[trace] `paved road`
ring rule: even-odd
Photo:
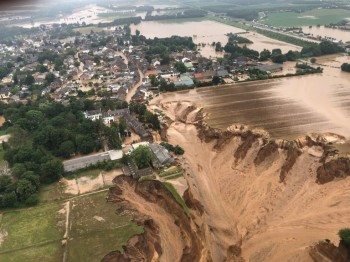
[[[102,153],[89,156],[86,156],[74,159],[68,160],[63,162],[64,167],[64,171],[67,172],[75,171],[76,170],[87,167],[92,164],[106,160],[110,160],[110,157],[108,152],[104,152]]]

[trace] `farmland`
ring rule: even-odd
[[[288,12],[279,12],[269,14],[267,19],[263,20],[266,24],[273,26],[280,27],[294,27],[314,25],[326,25],[332,23],[336,23],[344,19],[350,18],[350,10],[340,9],[316,9],[308,11],[302,13]]]
[[[0,232],[0,261],[11,261],[15,262],[20,261],[25,257],[27,261],[61,261],[65,255],[68,261],[99,261],[109,252],[115,250],[121,250],[131,236],[138,234],[143,232],[143,228],[133,223],[130,217],[117,215],[115,211],[118,207],[113,203],[107,203],[105,199],[107,191],[103,191],[80,196],[48,204],[40,205],[34,208],[5,212],[1,215]]]

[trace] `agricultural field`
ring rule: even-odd
[[[350,10],[340,9],[316,9],[301,13],[287,12],[282,12],[273,13],[269,14],[267,18],[262,21],[267,24],[272,26],[281,27],[296,27],[314,25],[327,25],[331,23],[336,23],[344,19],[350,19]]]
[[[63,205],[58,203],[17,211],[7,212],[1,215],[0,230],[0,261],[11,261],[15,262],[20,261],[25,257],[27,261],[62,261],[64,248],[62,246],[61,241],[64,236],[66,215],[62,212]]]
[[[116,250],[121,251],[123,245],[125,245],[129,238],[136,234],[139,234],[143,232],[143,228],[134,224],[129,216],[120,216],[116,215],[117,206],[113,203],[107,203],[105,199],[107,192],[103,192],[83,197],[74,199],[71,202],[70,223],[70,227],[68,245],[68,261],[100,261],[108,252]]]
[[[36,261],[62,261],[64,255],[67,255],[67,261],[100,261],[104,255],[113,250],[121,250],[128,240],[132,236],[143,232],[143,228],[132,222],[130,217],[117,215],[116,211],[118,207],[115,203],[107,203],[105,199],[107,192],[105,191],[76,197],[62,201],[43,205],[32,208],[5,212],[0,215],[0,261],[21,262],[24,257],[27,262]]]

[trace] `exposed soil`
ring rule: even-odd
[[[336,247],[322,246],[318,244],[320,240],[327,239],[334,243],[340,242],[337,233],[339,229],[349,226],[350,208],[349,204],[350,198],[350,159],[337,157],[337,151],[328,143],[342,138],[332,134],[304,136],[293,141],[279,140],[270,140],[269,135],[266,131],[259,129],[250,130],[247,126],[239,124],[233,125],[224,131],[212,128],[207,125],[202,110],[186,102],[171,102],[163,104],[154,104],[150,106],[165,111],[169,119],[166,137],[171,144],[178,144],[186,151],[180,161],[185,171],[188,188],[184,193],[184,199],[190,210],[191,218],[187,217],[172,196],[164,188],[159,181],[146,181],[139,183],[123,176],[117,177],[114,181],[116,186],[110,190],[109,200],[124,203],[121,212],[131,214],[145,227],[145,233],[131,239],[123,252],[110,252],[103,261],[304,261],[317,261],[316,257],[334,256],[341,257]]]
[[[350,192],[349,161],[336,158],[331,147],[325,143],[325,137],[330,139],[336,135],[328,134],[323,136],[305,137],[293,141],[277,140],[270,141],[267,133],[262,130],[249,130],[243,125],[233,125],[226,131],[215,130],[207,126],[202,119],[201,111],[186,103],[170,103],[161,106],[173,121],[168,128],[167,137],[170,143],[181,145],[186,150],[183,166],[190,175],[186,177],[192,197],[201,205],[204,212],[200,217],[207,230],[204,230],[206,243],[214,261],[222,261],[228,258],[228,252],[236,245],[241,246],[243,258],[248,261],[285,261],[289,259],[297,261],[312,261],[307,248],[320,240],[327,238],[334,242],[338,241],[337,233],[339,229],[348,226]],[[319,185],[321,173],[331,177],[324,186]]]
[[[0,116],[0,127],[4,125],[3,124],[5,123],[5,118],[2,116]]]
[[[124,252],[112,252],[106,255],[102,261],[192,261],[211,261],[208,251],[203,245],[200,231],[190,218],[186,216],[181,205],[180,206],[160,181],[144,181],[139,183],[129,177],[123,176],[119,176],[114,179],[115,187],[111,188],[107,200],[117,202],[123,206],[119,211],[128,214],[132,213],[135,220],[144,226],[145,232],[129,240],[128,245],[124,248]]]

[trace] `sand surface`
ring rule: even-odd
[[[196,127],[190,122],[194,120],[195,112],[187,115],[186,121],[174,121],[168,129],[168,138],[170,143],[179,145],[185,149],[183,165],[189,176],[185,176],[191,192],[195,199],[199,200],[203,206],[205,211],[201,219],[207,227],[205,234],[207,243],[214,261],[224,261],[228,246],[235,244],[241,244],[243,258],[247,261],[313,261],[308,254],[308,248],[315,243],[326,238],[337,243],[339,239],[337,233],[339,229],[349,226],[350,210],[350,178],[321,185],[315,183],[316,177],[316,170],[319,166],[319,148],[303,148],[303,152],[289,173],[284,183],[280,183],[279,172],[286,157],[285,151],[279,151],[257,166],[252,162],[261,146],[261,141],[256,141],[248,151],[246,157],[242,160],[236,161],[233,155],[241,143],[241,137],[236,137],[227,142],[220,150],[213,150],[213,143],[204,143],[198,138]],[[181,107],[178,103],[171,103],[164,105],[162,109],[174,120],[179,116],[184,116],[183,112],[190,103],[183,102]],[[154,102],[153,107],[160,105]]]

